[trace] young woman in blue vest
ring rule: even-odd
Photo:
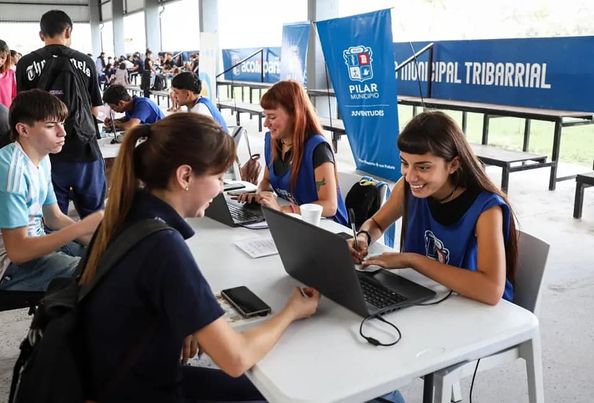
[[[307,298],[295,289],[285,308],[265,323],[241,334],[234,331],[223,316],[223,312],[184,241],[195,233],[183,218],[202,216],[212,199],[222,191],[224,174],[235,158],[234,142],[213,119],[197,114],[180,112],[150,125],[137,126],[127,134],[114,165],[108,201],[103,222],[99,228],[81,279],[81,284],[88,284],[94,278],[96,268],[108,245],[119,232],[142,219],[160,219],[172,228],[148,236],[132,249],[99,283],[83,306],[83,335],[88,352],[89,399],[104,402],[124,401],[171,402],[261,400],[261,395],[242,374],[270,351],[285,329],[295,320],[307,317],[316,311],[320,295],[314,289],[305,289]],[[183,366],[183,362],[196,353],[198,347],[211,357],[221,370]],[[128,360],[132,351],[138,358],[134,361]]]
[[[323,207],[322,216],[327,217],[346,225],[348,221],[346,210],[337,182],[335,159],[331,147],[322,134],[322,129],[311,103],[302,85],[295,81],[289,80],[276,83],[262,96],[260,103],[264,110],[265,120],[264,124],[269,130],[265,136],[265,157],[266,165],[263,178],[259,185],[257,195],[242,195],[240,201],[255,200],[265,206],[286,212],[299,213],[299,205],[307,203],[316,203]],[[275,194],[289,201],[289,205],[279,206]]]
[[[517,238],[513,212],[505,195],[488,177],[457,124],[443,112],[424,112],[411,120],[400,134],[398,140],[401,161],[402,177],[396,184],[390,198],[379,211],[362,225],[357,237],[358,248],[351,250],[356,261],[363,261],[363,265],[379,265],[386,268],[401,268],[410,267],[464,296],[489,304],[496,305],[500,299],[513,300],[513,278],[517,255]],[[402,216],[401,253],[386,253],[371,257],[367,256],[368,245],[378,239],[387,227]]]

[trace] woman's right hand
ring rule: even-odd
[[[357,247],[355,247],[355,242],[352,238],[347,240],[347,243],[354,261],[356,264],[360,264],[368,254],[368,250],[367,237],[362,234],[357,236]]]
[[[315,289],[307,287],[300,288],[303,292],[303,293],[297,288],[294,289],[289,298],[285,307],[285,309],[291,313],[292,320],[298,320],[306,318],[312,315],[316,312],[320,298],[320,293]]]
[[[241,203],[253,203],[255,202],[259,203],[260,198],[259,193],[249,192],[245,192],[247,193],[242,193],[237,196],[237,201]]]

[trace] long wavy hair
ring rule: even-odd
[[[295,189],[299,170],[302,162],[303,154],[305,143],[309,136],[313,134],[322,134],[322,128],[320,124],[314,108],[302,85],[296,81],[290,80],[285,80],[277,83],[270,88],[261,98],[260,103],[263,109],[273,109],[281,107],[287,112],[292,123],[292,135],[291,178],[290,182],[291,190]],[[282,144],[280,140],[274,139],[271,144],[273,159],[282,153]]]
[[[449,177],[452,184],[459,187],[478,189],[499,195],[507,204],[510,209],[510,231],[505,244],[506,258],[506,273],[509,280],[513,282],[516,267],[517,255],[517,238],[515,218],[511,205],[507,197],[490,179],[484,170],[482,165],[474,153],[457,123],[445,113],[438,111],[427,111],[416,116],[408,123],[398,137],[398,148],[407,153],[420,155],[428,153],[443,159],[447,162],[451,162],[455,157],[459,157],[460,167]],[[406,234],[407,218],[407,199],[410,192],[410,185],[404,180],[405,192],[401,243],[403,247]]]
[[[191,166],[194,175],[206,175],[224,172],[231,166],[235,157],[235,145],[233,139],[211,118],[203,115],[191,113],[176,113],[151,125],[138,125],[126,134],[111,172],[108,200],[103,220],[98,230],[81,279],[82,284],[89,283],[94,277],[99,262],[113,236],[122,230],[122,226],[130,211],[136,194],[139,189],[154,190],[166,189],[177,168],[184,164]]]

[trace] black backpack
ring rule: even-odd
[[[81,72],[74,67],[71,60],[74,54],[72,50],[66,48],[54,55],[44,47],[33,52],[44,58],[45,63],[41,75],[37,82],[37,88],[45,90],[58,97],[67,106],[69,114],[65,122],[65,130],[68,136],[75,136],[81,143],[86,144],[97,135],[95,120],[91,111],[91,103],[87,88],[83,79],[80,75]],[[86,67],[90,72],[91,67]],[[73,59],[77,63],[81,63],[77,60]]]
[[[162,91],[166,89],[166,82],[165,77],[161,74],[156,74],[152,90],[157,91]]]
[[[70,280],[60,279],[60,285],[56,287],[56,281],[52,282],[50,288],[40,303],[34,316],[27,336],[21,344],[19,356],[14,367],[9,399],[9,403],[79,403],[85,400],[87,375],[85,371],[85,354],[84,337],[81,333],[79,315],[81,303],[119,260],[141,240],[156,232],[172,228],[163,222],[155,219],[147,219],[139,222],[128,228],[110,243],[98,265],[96,275],[92,282],[83,286],[77,284],[87,259],[81,259],[77,269],[78,275]],[[121,367],[117,370],[102,392],[107,393],[131,368],[141,353],[145,343],[139,343],[133,350],[128,352]]]
[[[345,205],[347,209],[352,209],[355,216],[355,225],[358,230],[362,224],[379,210],[382,204],[382,195],[383,187],[386,186],[386,198],[390,197],[391,192],[388,184],[382,181],[377,181],[369,176],[362,176],[360,181],[354,184],[345,197]],[[393,224],[384,231],[384,242],[386,246],[393,247],[395,238],[395,224]]]
[[[377,212],[381,206],[381,199],[382,193],[381,186],[386,185],[384,182],[379,182],[367,177],[362,177],[360,181],[354,184],[348,192],[345,198],[345,203],[347,210],[350,209],[354,210],[356,228],[358,229],[363,223]]]

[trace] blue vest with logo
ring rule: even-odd
[[[271,136],[268,131],[265,136],[265,154],[266,162],[269,172],[269,178],[271,185],[276,193],[281,197],[293,203],[298,205],[315,202],[319,199],[315,179],[313,161],[313,154],[316,147],[323,142],[326,142],[325,138],[319,134],[312,135],[306,142],[302,162],[298,174],[295,191],[290,191],[291,172],[290,168],[283,176],[276,175],[273,164]],[[337,185],[337,211],[335,216],[331,217],[334,221],[344,225],[348,224],[346,209],[340,190]]]
[[[225,120],[222,115],[218,109],[211,100],[205,97],[200,97],[198,101],[198,103],[204,104],[209,110],[214,120],[218,122],[228,134],[229,131],[226,123]]]
[[[436,221],[431,214],[427,198],[417,198],[409,194],[407,196],[407,216],[408,222],[404,247],[404,251],[417,253],[439,261],[443,263],[473,271],[477,271],[477,256],[478,250],[475,229],[479,217],[482,212],[494,206],[501,206],[503,214],[503,233],[506,243],[508,239],[511,219],[509,205],[498,195],[483,191],[479,195],[463,216],[453,225],[445,226]],[[513,302],[513,286],[507,278],[503,298]]]

